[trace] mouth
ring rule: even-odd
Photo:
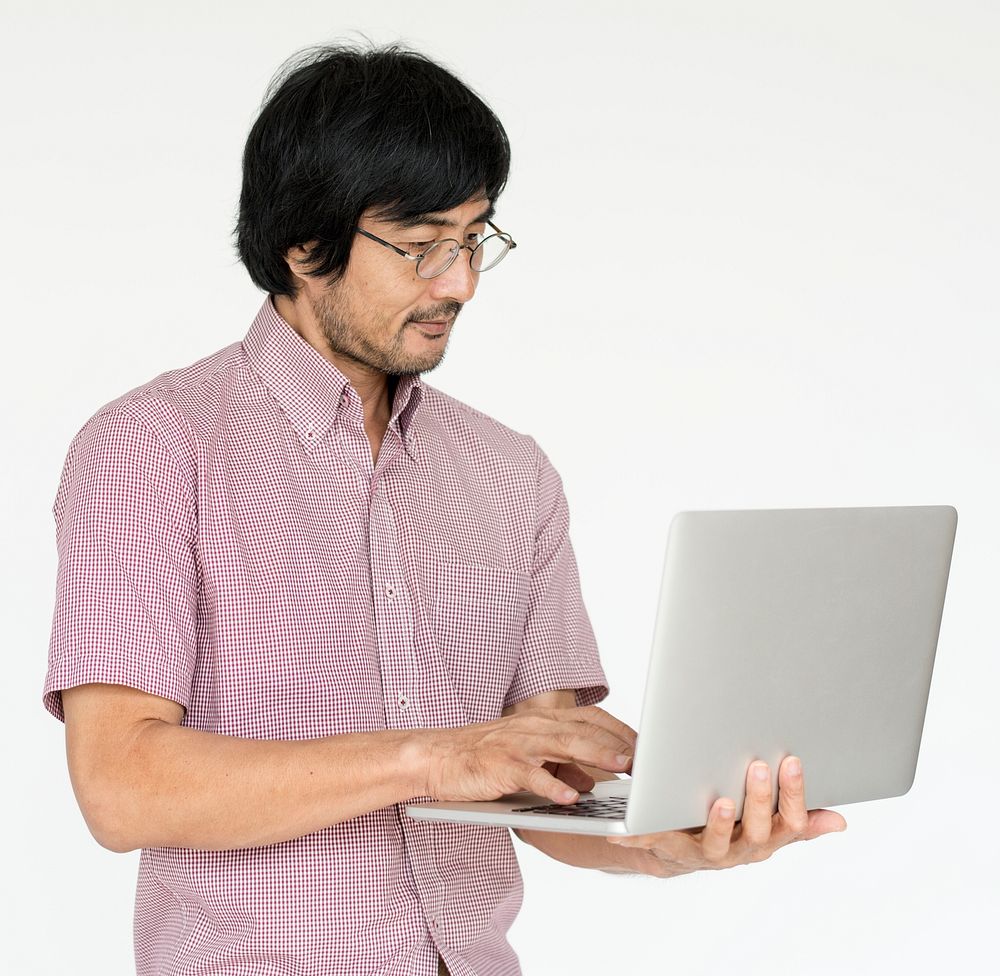
[[[432,321],[414,321],[410,323],[426,335],[431,336],[440,336],[447,332],[453,320],[436,320]]]

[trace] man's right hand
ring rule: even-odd
[[[426,730],[425,735],[426,794],[438,800],[459,801],[483,801],[526,790],[555,802],[570,803],[578,799],[578,793],[543,767],[545,763],[576,763],[615,772],[628,771],[635,751],[636,731],[596,705],[577,708],[539,708],[493,721],[459,728]]]

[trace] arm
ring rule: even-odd
[[[223,850],[282,842],[418,795],[447,799],[489,799],[526,789],[560,802],[577,798],[544,768],[545,762],[586,762],[624,769],[615,757],[626,745],[619,736],[620,724],[599,709],[536,709],[531,713],[456,729],[389,730],[292,741],[242,739],[182,727],[183,709],[178,703],[121,685],[89,684],[63,690],[68,760],[73,787],[88,826],[101,845],[116,851],[158,846]]]
[[[391,730],[294,741],[240,739],[181,727],[184,709],[175,702],[120,685],[90,684],[64,690],[67,755],[73,789],[90,831],[104,847],[121,852],[154,845],[220,850],[281,842],[419,794],[425,785],[420,741],[406,733]]]

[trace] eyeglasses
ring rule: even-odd
[[[421,251],[406,251],[358,227],[356,232],[388,248],[410,261],[415,262],[415,269],[418,276],[425,279],[436,277],[446,271],[454,262],[462,249],[470,250],[470,266],[473,271],[480,272],[492,269],[512,250],[517,246],[509,234],[502,231],[489,220],[485,221],[495,233],[487,236],[474,245],[448,238],[435,242]]]

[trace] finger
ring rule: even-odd
[[[557,727],[562,734],[576,735],[588,738],[612,750],[617,754],[622,754],[630,756],[634,754],[634,746],[631,741],[601,726],[571,719],[558,722]]]
[[[708,821],[701,835],[702,856],[711,864],[718,864],[724,861],[729,854],[734,824],[735,804],[730,798],[720,798],[713,805],[710,811]]]
[[[573,803],[579,798],[578,792],[574,789],[554,776],[543,767],[525,764],[523,782],[524,787],[537,795],[558,803]]]
[[[566,749],[573,737],[583,737],[603,745],[615,753],[630,756],[635,752],[632,743],[602,726],[578,720],[576,715],[584,709],[539,709],[532,712],[526,712],[519,716],[508,717],[505,721],[512,723],[511,727],[530,735],[551,737],[555,736],[562,737],[561,742]],[[555,758],[561,761],[580,757],[561,754]]]
[[[796,839],[802,836],[807,828],[809,820],[805,799],[804,778],[800,759],[794,756],[787,756],[780,765],[778,779],[778,811],[783,829],[789,835],[789,839]]]
[[[558,764],[553,774],[568,785],[580,792],[589,792],[593,790],[596,783],[595,778],[574,763]]]
[[[751,849],[759,849],[767,846],[770,840],[772,828],[772,810],[773,804],[770,772],[767,763],[762,761],[756,761],[750,764],[746,779],[746,794],[741,822],[741,837]]]
[[[599,707],[595,705],[569,709],[558,709],[561,718],[597,726],[611,733],[634,750],[637,739],[637,731]]]
[[[553,735],[551,731],[541,733],[536,747],[538,751],[537,758],[544,761],[570,762],[596,767],[610,771],[623,771],[631,764],[631,755],[621,751],[625,746],[612,740],[612,744],[606,744],[591,735],[575,731],[580,728],[572,723],[565,723],[564,730]]]

